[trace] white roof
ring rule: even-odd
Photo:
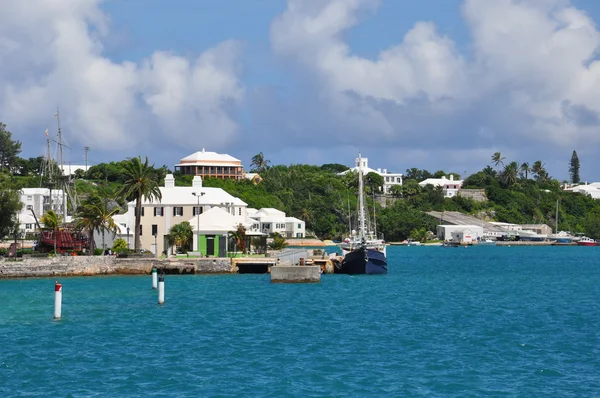
[[[257,209],[253,208],[248,208],[246,209],[246,213],[249,217],[253,217],[258,211]]]
[[[36,224],[36,220],[35,219],[31,214],[25,213],[20,213],[18,217],[19,223],[22,224]]]
[[[274,208],[262,208],[255,214],[256,216],[263,215],[268,216],[285,217],[285,213],[282,211],[278,210]]]
[[[151,202],[144,199],[143,205],[193,205],[198,203],[198,198],[191,193],[204,193],[204,195],[200,196],[200,204],[203,205],[220,206],[225,203],[232,203],[236,206],[246,206],[247,204],[240,199],[231,195],[221,188],[207,187],[159,187],[163,198],[159,201],[155,201]],[[130,204],[136,203],[133,200]]]
[[[180,163],[175,166],[187,166],[195,164],[212,164],[216,161],[219,165],[223,165],[240,166],[241,162],[240,160],[231,156],[227,154],[221,154],[214,152],[205,151],[204,148],[202,150],[180,159]]]
[[[213,232],[220,232],[225,233],[231,231],[235,231],[240,223],[238,219],[229,213],[222,209],[217,207],[213,207],[207,211],[190,219],[189,222],[192,226],[193,231],[198,231],[202,232],[206,231]],[[241,223],[246,227],[251,226],[251,224]]]
[[[445,176],[442,176],[442,178],[429,178],[423,181],[419,182],[419,185],[423,187],[427,185],[439,186],[450,185],[462,185],[463,181],[464,180],[453,180],[449,179]]]
[[[51,191],[47,188],[22,188],[21,190],[23,195],[34,195],[38,194],[43,195],[49,195]],[[56,195],[62,195],[62,190],[60,189],[53,189],[52,192],[53,196]]]
[[[372,169],[368,167],[363,167],[362,170],[363,171],[363,175],[367,175],[368,173],[373,172],[377,174],[383,175],[385,174],[381,173],[374,169]],[[344,175],[351,172],[355,172],[358,173],[359,171],[359,167],[354,167],[349,169],[344,171],[345,172],[338,173],[338,175]]]
[[[286,222],[299,223],[303,223],[305,222],[297,218],[293,217],[287,217],[285,218]]]

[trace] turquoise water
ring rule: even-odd
[[[420,247],[389,247],[389,274],[385,276],[324,275],[319,285],[270,285],[268,275],[166,276],[166,305],[158,307],[156,291],[152,291],[150,277],[61,278],[63,285],[63,320],[52,321],[54,279],[0,280],[0,396],[187,396],[191,397],[370,396],[525,396],[587,397],[600,395],[600,248],[559,247],[555,248],[482,247],[456,248]]]

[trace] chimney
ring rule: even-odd
[[[165,185],[164,183],[165,188],[174,188],[175,186],[175,180],[173,174],[167,174],[165,177]]]
[[[192,187],[199,188],[203,187],[202,186],[202,180],[201,176],[194,176],[192,182]]]
[[[387,169],[383,169],[383,174],[387,174]]]
[[[454,176],[452,173],[450,176],[450,181],[454,181]]]
[[[202,148],[202,153],[206,152],[205,151],[205,148]]]
[[[381,168],[379,168],[378,167],[377,172],[381,174],[382,170],[381,172]]]

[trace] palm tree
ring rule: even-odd
[[[514,161],[505,166],[503,171],[500,176],[501,183],[507,188],[513,185],[517,182],[519,166],[517,162]]]
[[[117,214],[119,210],[119,206],[110,206],[110,199],[96,194],[85,200],[78,208],[75,217],[75,224],[77,227],[87,231],[90,242],[90,254],[93,255],[94,251],[94,242],[93,235],[94,231],[102,233],[102,248],[105,249],[105,232],[117,233],[119,229],[112,216]]]
[[[138,157],[129,159],[123,163],[123,175],[125,180],[123,187],[119,190],[118,195],[128,200],[135,200],[135,216],[134,239],[134,248],[136,253],[140,253],[141,244],[140,235],[141,215],[142,201],[145,200],[151,202],[155,199],[160,201],[162,197],[156,173],[153,166],[149,166],[148,156],[143,163],[139,155]]]
[[[528,162],[523,162],[520,166],[520,170],[522,174],[523,174],[525,179],[528,179],[528,173],[531,171],[530,166]]]
[[[45,229],[53,231],[54,243],[54,252],[56,255],[57,233],[59,228],[63,221],[61,216],[52,210],[48,210],[46,213],[41,216],[40,220],[43,225]]]
[[[230,239],[234,240],[238,249],[242,251],[243,254],[246,254],[246,228],[241,224],[239,224],[236,230],[237,231],[230,231],[229,234]]]
[[[504,164],[503,160],[505,160],[505,157],[502,157],[501,153],[500,152],[496,152],[492,155],[491,160],[493,164],[494,162],[495,167],[497,167],[500,165],[504,166]]]
[[[266,159],[265,158],[262,152],[259,152],[259,153],[252,157],[251,166],[253,166],[254,170],[259,173],[263,172],[269,168],[270,161]]]
[[[175,246],[180,249],[182,253],[186,253],[193,238],[193,231],[191,225],[188,221],[184,221],[171,227],[167,236],[167,241],[170,246]]]
[[[544,165],[541,160],[536,160],[533,164],[531,168],[531,172],[535,174],[537,179],[539,180],[545,174],[545,170]]]

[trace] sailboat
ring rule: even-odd
[[[386,245],[384,240],[377,237],[376,231],[368,231],[366,219],[364,200],[364,186],[361,156],[359,153],[359,197],[358,220],[358,231],[351,231],[351,235],[338,245],[342,251],[343,259],[334,269],[334,273],[347,274],[383,274],[387,273]]]

